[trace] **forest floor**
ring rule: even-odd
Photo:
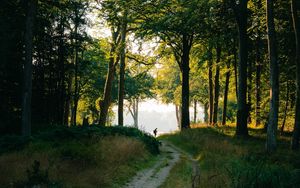
[[[17,136],[8,136],[0,137],[0,187],[92,187],[103,187],[116,188],[123,185],[139,171],[153,166],[159,158],[159,142],[149,135],[145,134],[134,128],[120,127],[104,127],[100,126],[80,127],[70,127],[58,126],[34,133],[32,137],[28,140]]]
[[[161,141],[162,144],[160,148],[161,153],[160,158],[152,167],[139,172],[132,179],[132,180],[125,185],[124,188],[141,188],[139,187],[148,188],[152,188],[161,187],[165,182],[174,166],[178,164],[182,157],[186,157],[187,158],[192,162],[193,160],[191,156],[181,150],[170,143],[166,141]],[[195,164],[194,168],[199,168],[198,167],[195,162],[190,164]],[[198,172],[200,171],[198,169],[193,171]]]
[[[270,187],[274,188],[289,187],[300,187],[300,164],[299,160],[300,155],[300,151],[294,152],[290,150],[290,143],[291,133],[286,133],[283,135],[278,135],[278,147],[276,152],[271,155],[265,152],[265,143],[266,133],[261,129],[249,128],[249,137],[243,138],[234,136],[235,132],[235,127],[226,126],[222,127],[209,127],[201,125],[192,129],[167,135],[162,135],[159,139],[174,145],[192,156],[185,155],[181,157],[179,161],[171,170],[169,175],[166,180],[160,188],[202,187],[221,187],[225,188],[236,187]],[[195,179],[193,166],[189,159],[194,159],[194,163],[199,165],[200,172],[198,172],[197,182],[193,182]]]

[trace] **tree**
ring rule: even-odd
[[[142,12],[142,15],[146,15],[141,24],[141,28],[145,34],[160,37],[161,40],[171,48],[177,63],[180,68],[181,74],[181,128],[185,129],[190,127],[189,106],[190,103],[189,98],[189,78],[190,52],[195,38],[200,36],[201,28],[206,28],[202,25],[206,25],[203,19],[204,16],[201,14],[206,14],[208,10],[207,3],[204,2],[194,1],[185,2],[176,0],[177,1],[150,1],[146,3],[147,7],[142,8],[147,11]]]
[[[137,68],[135,71],[134,69],[130,72],[128,71],[126,75],[126,79],[127,81],[125,87],[126,89],[125,98],[128,102],[128,110],[132,116],[134,121],[134,127],[138,128],[138,112],[139,102],[145,99],[149,99],[154,98],[154,93],[152,92],[152,88],[154,84],[154,78],[149,74],[143,71],[141,71]]]
[[[105,125],[105,124],[107,117],[108,110],[111,102],[111,98],[112,86],[115,74],[117,63],[118,65],[119,60],[119,56],[116,57],[115,52],[116,52],[116,48],[118,44],[118,40],[119,30],[112,27],[111,30],[112,30],[112,34],[113,42],[111,43],[111,47],[109,60],[108,71],[107,75],[104,89],[103,100],[101,100],[99,104],[100,108],[100,112],[99,125]]]
[[[209,52],[208,68],[209,85],[209,93],[208,91],[209,99],[209,124],[211,125],[213,121],[213,100],[214,96],[213,89],[213,80],[212,76],[213,78],[212,67],[212,53],[210,48],[208,54]]]
[[[224,97],[223,109],[222,120],[222,125],[226,125],[227,109],[228,96],[229,90],[229,85],[231,73],[230,66],[230,62],[228,62],[226,63],[227,67],[227,70],[225,76],[226,74],[225,82]],[[231,60],[226,60],[229,61]]]
[[[76,125],[77,114],[78,102],[80,97],[79,92],[79,82],[78,75],[79,69],[78,71],[80,57],[79,59],[79,51],[81,46],[82,40],[82,38],[80,41],[79,29],[80,27],[84,22],[83,16],[85,15],[88,4],[86,3],[84,4],[80,2],[82,1],[76,2],[78,1],[75,1],[71,3],[74,13],[73,17],[74,27],[74,49],[75,47],[74,54],[74,78],[75,76],[74,83],[75,87],[74,88],[73,101],[74,103],[72,111],[72,125]]]
[[[261,34],[262,36],[260,29],[261,25],[261,21],[259,13],[260,8],[262,7],[262,3],[261,0],[258,0],[256,6],[256,13],[257,11],[256,18],[257,26],[257,30],[256,32],[257,36],[255,44],[256,57],[256,67],[255,76],[256,74],[255,83],[255,94],[256,98],[255,109],[255,123],[257,127],[261,122],[261,117],[260,119],[261,114],[260,113],[261,109],[260,105],[261,101],[261,77],[262,67],[261,63],[262,59],[261,49],[262,43]]]
[[[216,69],[215,78],[215,82],[214,87],[215,85],[214,92],[214,96],[213,113],[213,125],[216,125],[218,120],[218,111],[219,95],[220,87],[219,80],[220,70],[220,66],[221,52],[221,47],[219,46],[217,46],[216,51],[217,60],[216,61]]]
[[[300,45],[300,29],[298,15],[297,13],[299,5],[300,5],[296,0],[291,0],[291,9],[293,21],[293,24],[296,42],[296,60],[295,58],[296,64],[296,76],[297,74],[296,83],[296,110],[294,128],[292,142],[292,149],[295,150],[299,148],[300,127]]]
[[[125,83],[124,85],[125,79],[125,67],[126,49],[126,43],[127,25],[127,12],[126,7],[123,13],[124,14],[122,18],[121,29],[121,44],[120,53],[120,68],[119,83],[119,87],[118,106],[118,125],[123,126],[124,122],[123,117],[123,110],[124,97],[124,93]]]
[[[237,136],[247,136],[248,134],[247,121],[248,114],[247,101],[246,95],[247,97],[247,68],[248,50],[248,46],[247,42],[248,38],[247,31],[247,21],[248,17],[247,8],[248,0],[240,0],[238,5],[237,3],[236,5],[236,1],[231,1],[231,5],[234,10],[239,32],[239,51],[238,74],[238,98],[237,102],[238,106],[237,116],[236,133]]]
[[[117,2],[116,2],[108,0],[106,1],[100,1],[102,8],[103,13],[102,17],[104,17],[107,21],[110,27],[111,31],[111,37],[110,46],[111,44],[109,55],[109,60],[108,71],[105,84],[103,98],[99,103],[100,108],[100,112],[99,125],[105,125],[107,119],[108,111],[109,108],[111,103],[111,97],[113,82],[115,76],[116,66],[117,66],[120,59],[120,53],[119,55],[118,50],[121,40],[121,28],[122,24],[119,20],[119,12],[117,4]]]
[[[37,0],[28,0],[27,4],[26,26],[25,31],[25,60],[23,74],[24,76],[23,85],[22,112],[22,135],[25,136],[30,136],[31,134],[31,108],[32,86],[32,71],[33,49],[33,38],[34,34],[33,30],[34,28],[34,24],[37,8]]]
[[[271,95],[269,119],[267,131],[267,135],[266,148],[267,152],[271,153],[275,151],[276,149],[276,134],[278,126],[278,121],[279,99],[279,74],[277,58],[276,40],[275,33],[274,17],[273,8],[273,2],[272,0],[268,0],[266,1],[267,5],[267,18],[268,40],[268,47],[270,66],[270,75],[271,91],[270,95]]]
[[[175,105],[175,113],[177,122],[179,129],[181,126],[181,115],[180,100],[181,96],[180,91],[180,70],[174,58],[170,53],[169,49],[165,49],[169,52],[164,52],[164,55],[160,60],[162,65],[162,67],[157,71],[156,82],[156,92],[159,98],[163,103],[170,104],[170,103]],[[157,52],[159,53],[163,53],[163,52]]]

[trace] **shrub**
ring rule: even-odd
[[[280,168],[279,166],[266,163],[266,161],[261,161],[257,160],[256,162],[250,162],[242,160],[232,160],[228,163],[226,168],[231,181],[231,187],[258,188],[262,188],[267,187],[272,188],[291,187],[295,187],[299,186],[299,181],[297,182],[299,178],[299,173],[289,171],[289,170],[282,166]]]
[[[19,149],[23,149],[28,143],[33,142],[40,142],[38,141],[50,142],[56,145],[56,147],[60,143],[64,141],[79,140],[85,140],[88,142],[94,142],[93,138],[97,138],[96,140],[102,137],[107,136],[118,136],[116,135],[131,137],[137,139],[141,141],[145,144],[148,151],[152,154],[159,154],[159,142],[153,137],[147,133],[141,131],[135,128],[131,127],[124,127],[118,126],[110,127],[98,126],[95,125],[91,126],[86,126],[82,127],[76,126],[71,127],[61,126],[52,126],[49,128],[36,133],[30,139],[26,139],[20,136],[5,136],[0,139],[0,154],[5,152],[12,151]]]

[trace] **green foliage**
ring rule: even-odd
[[[179,89],[181,80],[180,79],[180,71],[175,59],[171,56],[165,56],[167,57],[161,59],[162,63],[163,61],[162,68],[158,69],[157,73],[156,82],[155,81],[156,87],[156,93],[158,93],[159,98],[165,103],[174,103],[178,105],[180,104],[180,95],[176,95],[178,94],[180,90]]]
[[[62,148],[61,153],[62,156],[77,157],[85,157],[85,154],[90,152],[85,149],[85,144],[78,142],[70,142],[73,141],[85,139],[88,145],[89,142],[93,142],[93,137],[99,138],[107,136],[125,136],[134,138],[141,141],[145,144],[148,151],[153,154],[159,154],[159,143],[154,137],[147,133],[145,133],[136,128],[130,127],[113,126],[109,127],[97,126],[72,127],[58,126],[52,126],[45,130],[41,131],[33,135],[31,141],[24,140],[24,138],[16,136],[9,136],[1,138],[0,142],[1,148],[2,153],[15,150],[24,148],[28,143],[33,142],[48,142],[52,143],[56,147],[60,145],[59,143],[69,141],[65,148]]]
[[[162,139],[166,139],[194,156],[199,163],[201,171],[201,187],[244,187],[248,188],[253,187],[270,187],[274,188],[289,187],[299,187],[299,172],[300,164],[296,159],[299,157],[300,153],[291,152],[288,148],[289,144],[285,141],[286,137],[280,139],[277,153],[271,156],[264,152],[265,145],[264,140],[260,139],[263,137],[261,130],[250,129],[250,133],[251,137],[244,139],[233,137],[234,133],[234,128],[219,128],[204,127],[185,131],[172,135],[163,136]],[[189,141],[193,139],[193,143]]]
[[[155,95],[153,91],[152,90],[154,83],[154,78],[146,71],[137,70],[137,71],[128,70],[125,74],[125,99],[127,99],[127,100],[139,98],[140,99],[153,98]],[[141,69],[142,69],[142,67],[138,68]]]
[[[290,187],[296,187],[300,185],[299,182],[300,175],[297,170],[291,171],[287,169],[287,168],[283,166],[279,166],[272,164],[270,164],[266,161],[262,161],[258,159],[255,159],[251,161],[243,160],[238,160],[230,160],[226,168],[231,181],[231,187],[238,188],[236,187],[255,188],[260,188],[269,187],[273,188]]]

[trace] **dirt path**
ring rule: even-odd
[[[179,161],[181,153],[172,146],[169,144],[163,141],[160,150],[161,150],[161,154],[160,158],[156,164],[149,169],[146,169],[140,172],[138,172],[136,176],[134,176],[132,180],[123,187],[126,188],[154,188],[158,187],[165,181],[174,165]]]
[[[163,184],[164,182],[167,178],[170,172],[170,171],[174,166],[180,160],[180,156],[183,155],[187,156],[191,162],[193,167],[193,174],[191,178],[191,179],[193,186],[198,184],[198,181],[200,181],[200,175],[199,168],[196,161],[193,160],[191,156],[176,147],[168,142],[162,141],[162,145],[160,149],[161,151],[161,155],[159,161],[156,162],[155,165],[150,168],[137,173],[137,175],[132,178],[132,180],[125,185],[124,188],[156,188]]]

